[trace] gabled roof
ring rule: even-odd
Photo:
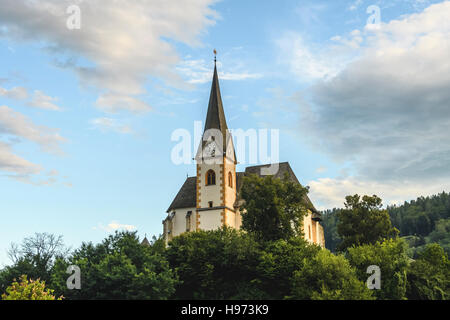
[[[269,168],[271,164],[267,164],[263,165],[260,165],[248,167],[246,168],[244,173],[237,173],[237,187],[239,192],[242,185],[243,176],[251,174],[255,174],[260,177],[263,176],[261,169],[264,168]],[[300,184],[300,183],[295,174],[290,166],[289,162],[278,163],[278,170],[274,176],[275,177],[280,179],[284,178],[285,173],[287,173],[289,178],[294,182]],[[305,202],[308,208],[314,213],[316,213],[312,216],[320,219],[320,213],[316,209],[307,195],[305,195]]]
[[[196,207],[196,177],[188,177],[183,185],[175,197],[171,204],[167,210],[169,212],[174,209],[183,208],[191,208]]]
[[[196,208],[196,177],[188,177],[168,209],[167,212],[181,208]],[[242,186],[243,177],[250,174],[255,174],[261,177],[261,168],[268,167],[271,165],[262,165],[247,167],[244,172],[236,172],[236,184],[238,195]],[[288,173],[289,178],[298,184],[299,182],[288,162],[278,163],[279,166],[278,171],[274,176],[277,178],[283,178],[285,173]],[[305,202],[307,206],[313,213],[313,218],[320,219],[321,215],[316,209],[307,195],[305,195]],[[236,201],[235,206],[237,207],[242,204],[242,200],[239,197]]]

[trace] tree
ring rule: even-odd
[[[20,279],[20,283],[14,280],[14,282],[6,289],[6,293],[2,295],[2,300],[62,300],[62,296],[56,299],[52,292],[55,290],[46,289],[45,285],[45,281],[41,281],[40,279],[34,280],[28,280],[26,275],[22,275]]]
[[[164,256],[157,252],[153,246],[142,246],[135,232],[117,232],[104,239],[101,244],[83,243],[68,259],[58,259],[55,264],[51,281],[51,285],[58,294],[62,294],[69,299],[167,299],[173,294],[178,281]],[[77,265],[81,271],[81,290],[67,290],[66,281],[69,276],[66,272],[68,265]]]
[[[372,265],[379,266],[381,273],[381,289],[377,290],[373,290],[375,296],[379,299],[405,299],[407,280],[407,271],[409,264],[409,259],[406,253],[407,249],[405,241],[398,239],[387,239],[382,242],[380,241],[374,244],[366,244],[361,246],[349,248],[346,256],[351,265],[356,268],[358,278],[362,281],[366,281],[370,275],[367,272],[367,268]]]
[[[63,257],[67,254],[68,250],[64,245],[62,236],[56,236],[52,234],[44,233],[36,233],[35,235],[25,238],[20,245],[12,243],[8,253],[8,255],[14,264],[6,267],[0,272],[0,292],[5,292],[6,288],[11,284],[14,279],[18,279],[23,275],[27,275],[29,279],[40,279],[48,283],[50,279],[54,261],[59,257]]]
[[[322,221],[321,223],[323,227],[326,248],[332,252],[336,252],[337,247],[341,240],[337,231],[338,213],[341,209],[335,208],[331,210],[327,210],[322,212]]]
[[[255,175],[245,176],[241,190],[241,196],[244,201],[242,208],[242,229],[255,234],[258,240],[269,241],[281,239],[287,239],[299,235],[302,231],[303,218],[307,213],[306,201],[305,200],[308,189],[301,186],[300,184],[290,180],[287,175],[282,179],[276,178],[272,176],[267,176],[262,178]]]
[[[176,270],[181,282],[177,287],[174,297],[178,299],[262,299],[267,298],[264,291],[260,290],[258,277],[256,271],[258,264],[260,252],[260,246],[251,235],[235,229],[225,227],[217,230],[184,233],[174,238],[169,244],[166,255],[172,269]]]
[[[450,263],[446,254],[442,247],[437,244],[428,244],[418,255],[418,259],[411,263],[410,269],[408,271],[408,278],[407,295],[408,299],[419,300],[446,300],[450,299]]]
[[[372,293],[366,286],[365,283],[357,278],[355,270],[353,269],[343,255],[334,255],[329,251],[325,249],[319,251],[313,258],[305,261],[304,265],[301,269],[294,272],[292,294],[291,298],[296,299],[331,300],[373,300]]]
[[[322,249],[316,245],[311,245],[305,240],[299,237],[295,237],[288,240],[282,239],[265,243],[260,255],[257,270],[260,286],[267,294],[270,299],[284,299],[289,297],[292,292],[294,273],[299,270],[303,270],[305,263],[315,257]]]
[[[371,196],[366,195],[361,198],[358,194],[346,197],[345,208],[338,212],[338,223],[337,230],[342,240],[337,249],[343,251],[352,246],[357,246],[365,244],[373,244],[381,240],[388,238],[396,237],[399,232],[396,228],[392,227],[389,215],[387,210],[382,210],[382,200],[375,195]]]

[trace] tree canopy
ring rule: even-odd
[[[345,208],[338,212],[338,220],[337,231],[342,240],[338,247],[339,250],[345,250],[352,246],[357,246],[367,244],[373,244],[381,240],[398,236],[398,230],[392,226],[387,210],[382,210],[382,200],[375,195],[371,196],[364,195],[362,198],[356,194],[355,195],[346,197]]]
[[[308,189],[293,181],[286,174],[282,180],[271,176],[259,177],[255,174],[244,177],[243,184],[241,190],[241,196],[244,201],[242,208],[242,229],[249,232],[254,233],[257,238],[264,241],[269,241],[281,239],[288,239],[302,233],[303,218],[307,213],[307,205],[305,199],[308,192]]]

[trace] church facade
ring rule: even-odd
[[[207,115],[203,135],[195,160],[197,169],[196,176],[187,178],[167,210],[167,216],[163,221],[163,235],[167,244],[174,237],[186,232],[201,230],[214,230],[226,226],[239,229],[242,223],[242,218],[240,208],[243,200],[239,198],[239,193],[242,182],[244,176],[251,174],[261,175],[262,169],[268,168],[271,164],[247,167],[244,172],[236,172],[237,161],[232,138],[227,126],[224,110],[222,103],[217,68],[215,64]],[[306,240],[324,247],[325,245],[323,228],[320,223],[321,215],[314,207],[307,195],[304,199],[308,209],[308,215],[304,217],[303,228],[303,235]],[[287,174],[294,182],[299,183],[288,162],[278,163],[278,170],[274,177],[280,178]]]

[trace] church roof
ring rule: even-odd
[[[216,63],[215,63],[210,95],[206,119],[204,129],[204,134],[207,130],[214,129],[220,130],[222,136],[222,150],[224,154],[227,152],[227,148],[232,141],[231,133],[229,132],[227,124],[220,91],[219,81]],[[208,142],[202,139],[202,150]],[[234,146],[231,145],[233,153],[234,158],[236,159],[235,155]],[[196,154],[199,156],[199,153]]]
[[[141,243],[141,245],[150,246],[150,242],[148,240],[146,236]]]
[[[175,197],[171,204],[167,210],[168,213],[172,210],[180,208],[189,208],[196,207],[196,177],[188,177]]]
[[[167,210],[167,212],[181,208],[196,208],[196,177],[188,177]],[[250,174],[255,174],[261,177],[261,168],[271,166],[267,164],[266,165],[262,165],[247,167],[244,172],[236,172],[236,184],[238,195],[242,185],[243,177]],[[274,176],[277,178],[283,178],[285,173],[287,172],[290,179],[298,184],[299,182],[288,162],[284,162],[277,164],[279,165],[278,172]],[[307,195],[305,195],[305,202],[307,206],[313,213],[313,218],[320,219],[320,213],[316,209]],[[242,200],[239,199],[235,202],[238,207]]]
[[[209,129],[219,129],[223,134],[228,129],[222,102],[218,77],[217,68],[215,64],[212,84],[206,120],[204,130],[205,131]]]
[[[268,168],[271,164],[266,164],[264,165],[259,165],[255,166],[247,167],[243,173],[237,173],[237,187],[238,193],[242,185],[242,181],[244,176],[251,174],[255,174],[261,177],[261,168]],[[300,184],[300,183],[292,169],[289,162],[278,163],[278,170],[274,177],[282,179],[287,172],[289,178],[294,182]],[[315,213],[315,217],[320,219],[320,214],[314,206],[311,201],[307,195],[305,195],[305,202],[308,208],[314,213]]]

